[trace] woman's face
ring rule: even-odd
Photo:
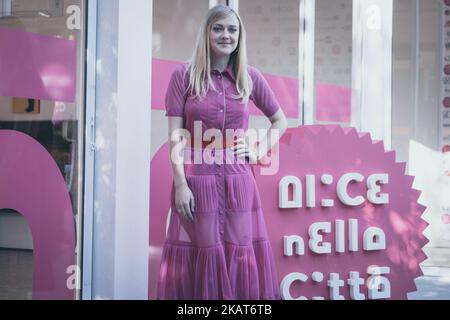
[[[219,20],[212,24],[210,35],[210,45],[212,53],[219,57],[226,56],[230,56],[234,52],[238,45],[240,32],[239,27],[239,21],[235,15],[233,14],[224,19]]]

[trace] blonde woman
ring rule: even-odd
[[[280,299],[279,286],[272,251],[267,234],[258,190],[251,169],[251,164],[259,161],[278,140],[286,129],[286,119],[275,96],[259,71],[247,65],[245,29],[238,14],[227,6],[219,5],[209,10],[199,34],[195,50],[190,62],[178,66],[172,75],[166,96],[166,114],[168,118],[172,169],[174,178],[171,196],[171,215],[165,244],[163,249],[158,286],[158,299],[214,299]],[[241,133],[248,130],[248,103],[250,99],[269,118],[271,125],[270,130],[279,130],[278,139],[268,142],[267,135],[256,145],[250,145]],[[202,137],[214,136],[214,141],[199,141],[192,138],[196,130],[202,133]],[[232,139],[224,131],[237,130]],[[181,140],[183,153],[175,152],[180,146]]]

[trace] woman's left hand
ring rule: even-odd
[[[233,148],[234,154],[239,158],[247,161],[252,164],[256,164],[259,160],[259,158],[254,148],[249,146],[244,138],[239,138],[235,140],[235,145]]]

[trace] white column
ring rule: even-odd
[[[237,12],[239,12],[239,0],[229,0],[228,5]]]
[[[147,299],[148,294],[149,206],[150,162],[151,151],[150,147],[151,127],[151,80],[152,44],[152,10],[153,2],[146,0],[119,0],[118,39],[118,67],[117,120],[116,189],[114,280],[114,299]]]
[[[391,100],[392,68],[392,32],[393,0],[353,0],[353,75],[352,79],[354,92],[352,103],[352,125],[362,131],[371,133],[372,139],[379,140],[384,140],[386,149],[391,149]]]
[[[314,78],[315,70],[315,5],[314,0],[303,0],[301,3],[301,19],[304,19],[305,23],[301,26],[300,31],[301,35],[304,35],[300,42],[300,52],[303,53],[302,62],[304,75],[303,86],[303,90],[302,94],[304,95],[303,110],[303,115],[302,119],[304,125],[314,124],[315,118],[315,76]]]
[[[0,17],[7,17],[11,15],[11,0],[0,0]]]

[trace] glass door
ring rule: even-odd
[[[168,194],[162,190],[168,190],[172,177],[168,175],[169,169],[163,171],[154,169],[168,162],[164,157],[167,153],[165,144],[167,140],[168,124],[165,115],[164,99],[171,75],[177,65],[188,61],[194,49],[196,36],[200,27],[200,22],[213,4],[207,0],[184,1],[180,0],[153,0],[152,61],[152,73],[151,150],[152,161],[150,184],[150,235],[149,276],[148,295],[149,299],[155,299],[162,249],[166,233],[164,226],[170,214],[163,204],[170,203]]]
[[[407,0],[403,1],[394,1],[394,27],[393,78],[392,142],[397,154],[397,160],[407,162],[407,172],[415,177],[413,187],[421,191],[419,202],[427,207],[426,212],[422,217],[430,225],[424,232],[430,242],[423,248],[428,257],[421,265],[424,276],[418,286],[420,293],[414,297],[418,299],[437,298],[448,299],[448,275],[450,268],[450,129],[449,101],[450,97],[450,42],[450,2],[438,0],[424,1]]]
[[[0,299],[75,299],[79,296],[81,201],[82,191],[84,115],[84,30],[85,0],[39,0],[34,1],[14,0],[0,0],[0,207]]]
[[[301,103],[302,95],[303,60],[302,21],[301,0],[274,1],[240,0],[236,6],[243,20],[247,34],[247,40],[248,60],[249,64],[257,68],[264,76],[277,97],[291,126],[296,126],[302,123],[302,112]],[[251,127],[267,127],[266,121],[259,110],[251,104]]]
[[[361,131],[370,132],[374,140],[384,140],[385,147],[389,149],[391,144],[391,102],[392,64],[392,22],[393,2],[376,0],[305,0],[305,28],[306,36],[305,65],[309,68],[305,75],[305,123],[336,124],[354,127]]]
[[[314,107],[312,111],[312,119],[314,123],[338,123],[344,125],[350,125],[352,108],[351,100],[352,96],[352,57],[353,47],[352,43],[353,39],[352,35],[353,27],[353,0],[347,0],[329,1],[327,0],[315,1],[314,24],[314,94],[315,100]]]

